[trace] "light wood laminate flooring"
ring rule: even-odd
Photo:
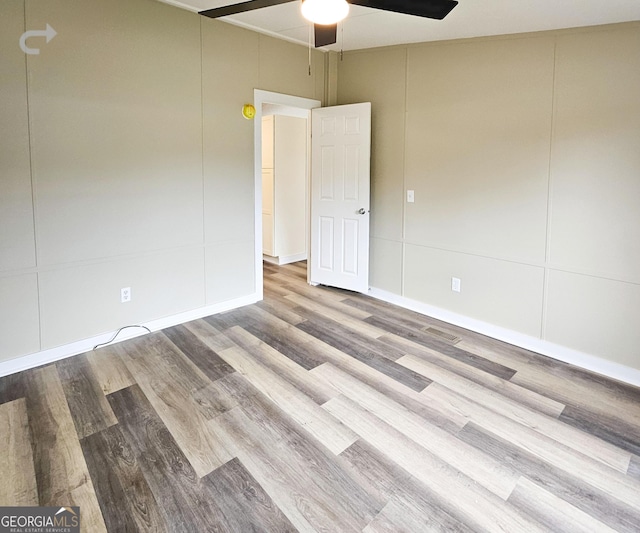
[[[184,324],[0,379],[0,505],[80,506],[83,532],[350,532],[381,533],[445,531],[560,532],[640,532],[640,390],[365,296],[306,284],[305,263],[276,267],[265,263],[265,299],[257,304]]]

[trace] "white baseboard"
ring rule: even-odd
[[[368,293],[372,297],[437,319],[520,347],[635,386],[640,386],[640,370],[629,367],[537,338],[526,335],[404,297],[379,289],[371,288]],[[115,333],[114,331],[65,345],[5,361],[0,363],[0,377],[26,370],[90,351],[97,345],[109,341]],[[155,331],[218,313],[252,304],[260,300],[257,294],[247,296],[219,303],[163,318],[139,324]],[[119,342],[145,334],[145,330],[140,328],[123,331],[113,343]]]
[[[401,296],[379,289],[371,288],[368,293],[372,297],[434,318],[490,337],[552,358],[635,386],[640,386],[640,370],[629,367],[589,354],[521,333],[494,325]]]
[[[307,253],[302,253],[293,255],[276,257],[263,254],[263,260],[269,263],[279,265],[283,265],[305,260],[307,259]]]
[[[8,360],[0,363],[0,377],[26,370],[47,364],[92,350],[95,345],[108,342],[117,331],[114,331],[47,350]],[[152,332],[211,315],[252,304],[260,300],[255,293],[247,296],[219,303],[139,324],[148,328]],[[129,339],[146,334],[148,332],[141,328],[123,330],[113,342],[114,344]]]
[[[283,256],[279,257],[279,264],[281,265],[288,264],[305,260],[307,259],[307,254],[305,253],[299,253],[301,254],[296,254],[287,256]]]

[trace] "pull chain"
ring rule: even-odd
[[[311,76],[312,74],[311,62],[312,56],[311,40],[312,38],[312,27],[310,23],[309,25],[309,30],[308,51],[308,75]]]

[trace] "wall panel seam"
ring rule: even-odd
[[[543,262],[532,262],[522,261],[489,255],[457,249],[431,245],[407,240],[400,241],[389,239],[374,237],[374,238],[391,242],[401,242],[404,246],[408,245],[420,248],[424,248],[456,254],[502,262],[543,269],[546,271],[555,271],[603,280],[634,285],[640,285],[640,281],[636,281],[603,273],[583,270],[573,267],[564,267]]]
[[[604,274],[600,274],[587,272],[582,272],[573,268],[565,268],[548,265],[546,269],[550,272],[559,272],[596,279],[614,282],[619,283],[623,283],[636,286],[640,286],[640,282],[616,277],[609,276]]]
[[[199,46],[200,58],[200,77],[201,99],[201,164],[202,194],[202,242],[203,250],[207,240],[206,211],[205,168],[205,122],[204,99],[204,64],[203,53],[204,47],[203,24],[203,17],[199,17],[200,47]],[[205,301],[207,293],[207,265],[206,254],[203,253],[203,262],[202,266],[203,274]]]
[[[548,289],[549,267],[551,248],[550,242],[551,238],[552,202],[552,170],[553,150],[555,134],[556,114],[556,85],[557,63],[557,50],[558,40],[555,36],[553,51],[553,67],[551,93],[551,117],[549,147],[547,184],[547,211],[545,241],[545,267],[543,283],[541,325],[540,338],[545,340],[546,334],[546,327],[548,308]]]
[[[403,243],[403,239],[399,239],[384,237],[374,236],[376,235],[370,235],[370,239],[374,239],[384,241],[398,243]]]
[[[511,258],[499,257],[494,256],[471,251],[427,244],[404,239],[402,244],[413,246],[448,252],[451,253],[476,257],[498,261],[523,265],[539,268],[545,268],[547,263],[541,262],[519,260]]]
[[[151,250],[126,254],[81,260],[71,261],[63,263],[53,263],[41,266],[31,269],[26,269],[13,273],[16,275],[30,273],[41,273],[102,264],[114,263],[124,261],[128,261],[140,258],[151,257],[172,252],[178,253],[182,251],[202,249],[206,246],[198,242],[197,244],[181,245],[172,247],[155,249]],[[219,241],[222,242],[236,242],[234,241]],[[5,277],[1,273],[0,277]]]
[[[406,204],[405,200],[406,182],[406,159],[407,155],[406,151],[407,135],[407,119],[409,110],[408,95],[409,49],[406,45],[404,48],[404,91],[403,114],[403,119],[402,166],[402,194],[401,198],[402,206],[402,248],[400,272],[401,279],[400,287],[402,296],[405,296],[405,249],[406,225]]]
[[[42,315],[40,285],[40,281],[38,269],[40,263],[39,258],[38,236],[37,225],[37,207],[35,181],[33,161],[33,153],[32,123],[30,96],[31,85],[30,81],[29,62],[27,54],[25,52],[25,71],[26,95],[27,129],[29,160],[29,168],[31,192],[34,248],[36,287],[36,303],[38,311],[38,345],[40,350],[42,350]],[[24,25],[23,30],[26,31],[27,27],[27,9],[26,0],[23,1]]]

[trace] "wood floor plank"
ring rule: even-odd
[[[211,383],[210,379],[194,364],[171,342],[162,333],[158,332],[146,336],[142,339],[138,338],[130,339],[124,347],[121,343],[113,347],[119,351],[128,369],[138,385],[140,376],[148,378],[157,373],[162,380],[171,380],[172,384],[180,390],[189,391],[196,391]],[[136,367],[135,363],[143,367],[148,367],[148,373]]]
[[[85,354],[72,358],[68,358],[57,362],[56,365],[78,436],[81,439],[116,424],[117,420],[106,400],[102,389],[90,363]]]
[[[254,396],[259,396],[261,395],[260,391],[249,382],[243,375],[238,372],[234,372],[234,373],[215,382],[215,384],[224,395],[237,405],[233,407],[242,406],[246,400],[247,401],[251,400]]]
[[[405,351],[397,349],[386,344],[379,342],[377,338],[373,338],[361,333],[347,325],[323,315],[311,309],[298,307],[297,310],[306,320],[306,324],[321,325],[329,331],[336,339],[340,338],[348,340],[353,349],[365,354],[370,352],[376,356],[394,361],[406,354]],[[300,325],[303,330],[304,323]]]
[[[86,437],[81,442],[83,452],[98,498],[108,531],[136,531],[165,532],[167,528],[155,498],[149,487],[136,457],[118,426],[113,426],[105,430]]]
[[[288,286],[294,284],[303,285],[307,285],[306,276],[305,278],[296,275],[292,275],[281,270],[269,276],[269,282],[273,283],[277,283],[281,285],[286,285]]]
[[[2,477],[0,484],[0,506],[38,506],[38,497],[27,411],[26,400],[22,398],[0,405],[0,427],[2,431],[0,435],[0,441],[2,452],[0,456],[0,470]]]
[[[467,415],[469,419],[488,431],[521,448],[525,449],[552,466],[566,472],[580,472],[580,476],[586,482],[632,507],[640,510],[640,483],[614,469],[555,440],[553,435],[547,436],[537,431],[498,414],[434,382],[423,394],[430,398],[440,398]]]
[[[630,476],[640,481],[640,457],[636,456],[632,456],[627,473]]]
[[[363,533],[413,533],[417,531],[428,533],[457,531],[461,530],[452,528],[442,529],[439,524],[426,520],[421,510],[414,509],[406,501],[398,500],[393,500],[388,502],[379,514],[363,529]]]
[[[270,296],[268,300],[263,300],[256,303],[256,306],[274,315],[290,324],[295,325],[303,321],[304,319],[298,315],[292,310],[296,305],[283,298],[276,296]]]
[[[259,361],[304,394],[320,405],[340,393],[330,384],[316,380],[310,373],[274,348],[240,327],[235,327],[227,330],[226,334],[241,348],[249,352]]]
[[[194,392],[191,396],[198,406],[198,409],[208,421],[236,407],[240,404],[240,395],[236,394],[238,373],[234,372]],[[248,395],[257,393],[257,391],[249,391],[243,389],[242,395]]]
[[[391,378],[378,372],[367,365],[338,351],[330,358],[332,364],[388,397],[408,410],[421,416],[425,421],[454,434],[467,423],[467,418],[452,409],[448,409],[446,405],[442,405],[435,409],[432,401],[414,390]]]
[[[189,398],[172,389],[165,384],[162,390],[153,389],[152,383],[141,379],[139,382],[141,387],[178,444],[199,477],[203,477],[232,458],[230,454],[208,428],[207,419],[197,410],[193,410]]]
[[[588,372],[573,369],[570,365],[559,363],[550,371],[532,363],[518,372],[511,381],[529,389],[545,395],[569,406],[587,408],[595,416],[601,416],[605,419],[614,419],[619,418],[626,423],[640,428],[640,388],[634,387],[600,377]],[[585,398],[595,398],[599,401],[585,402]]]
[[[432,408],[426,398],[407,386],[366,364],[323,342],[317,338],[272,316],[260,310],[258,312],[269,329],[276,331],[281,340],[294,347],[296,351],[304,351],[307,356],[311,353],[320,355],[312,357],[316,363],[311,368],[328,361],[367,384],[382,392],[405,407],[419,414],[431,423],[455,433],[467,422],[466,418],[458,415],[455,411],[448,410],[444,407],[437,411]],[[257,335],[252,327],[247,329],[251,334],[264,340],[261,336]]]
[[[319,303],[323,308],[332,310],[340,314],[336,316],[346,315],[360,321],[371,316],[371,313],[352,306],[344,305],[345,296],[327,291],[319,291],[314,287],[307,284],[288,284],[287,287],[292,292],[284,298],[293,302],[298,306],[307,307],[304,303],[310,301]]]
[[[616,533],[613,529],[561,499],[548,492],[541,487],[526,478],[522,477],[508,501],[534,518],[544,528],[555,533]]]
[[[457,435],[463,440],[476,447],[488,455],[506,462],[521,472],[523,476],[543,487],[548,492],[586,513],[596,520],[604,523],[618,531],[630,532],[636,531],[640,518],[636,510],[601,490],[584,481],[579,471],[567,472],[546,462],[524,448],[515,445],[483,429],[478,424],[471,422]]]
[[[80,507],[81,511],[81,533],[107,532],[107,531],[94,488],[90,483],[84,483],[79,486],[70,489],[69,494],[73,503],[70,505]]]
[[[261,338],[263,334],[267,334],[270,331],[275,331],[279,335],[286,331],[287,336],[286,340],[280,342],[283,346],[289,342],[294,343],[299,348],[311,349],[326,345],[316,342],[316,338],[305,333],[300,329],[289,324],[281,320],[277,317],[259,308],[247,308],[246,313],[252,320],[251,324],[243,327],[252,333],[255,329],[261,332],[260,336],[253,334]],[[312,368],[327,361],[321,349],[314,353],[312,364],[307,364],[303,361],[295,361],[302,366],[308,369]],[[298,305],[296,309],[303,310]]]
[[[247,398],[243,406],[222,415],[211,423],[227,446],[233,447],[235,454],[297,529],[302,532],[325,531],[359,532],[374,518],[384,505],[357,483],[341,465],[341,459],[305,436],[301,429],[275,405],[258,396]]]
[[[307,370],[325,362],[326,358],[321,351],[313,344],[309,342],[309,338],[302,335],[300,331],[285,321],[261,308],[246,309],[247,321],[242,323],[242,327],[253,335],[274,348]]]
[[[206,388],[212,382],[162,334],[156,333],[145,337],[144,341],[129,343],[126,362],[137,383],[190,462],[199,477],[203,477],[232,458],[228,452],[209,429],[206,418],[199,409],[193,394]]]
[[[307,432],[334,453],[338,454],[353,443],[357,437],[353,432],[334,419],[312,400],[283,379],[270,369],[259,362],[246,351],[237,347],[222,351],[220,355],[266,397],[296,421]]]
[[[300,310],[311,311],[325,318],[341,324],[357,333],[366,337],[374,339],[384,334],[385,331],[368,323],[360,318],[351,316],[348,312],[351,312],[347,306],[344,312],[338,309],[334,306],[330,307],[314,299],[307,298],[296,293],[292,293],[284,298],[297,304]],[[300,316],[306,317],[304,313]]]
[[[456,359],[462,362],[504,379],[509,379],[515,374],[515,370],[471,353],[428,335],[418,335],[409,328],[405,327],[383,318],[373,316],[365,320],[369,323],[385,331],[410,340],[428,348],[430,348],[442,354]]]
[[[265,282],[263,288],[264,302],[270,303],[275,307],[283,307],[290,310],[298,305],[286,299],[285,296],[292,294],[294,291],[292,290],[290,285],[279,282],[274,283],[271,279],[265,278]]]
[[[325,364],[313,371],[314,375],[331,383],[346,397],[419,445],[443,462],[456,469],[506,501],[516,484],[519,474],[439,428],[426,423],[421,417],[409,411],[368,386],[329,364]]]
[[[169,338],[174,345],[212,381],[219,379],[235,371],[213,350],[188,329],[185,326],[179,325],[163,330],[162,333]]]
[[[436,320],[421,314],[397,307],[397,306],[368,297],[349,297],[342,301],[343,305],[347,305],[364,311],[371,315],[384,317],[400,323],[401,324],[411,326],[418,330],[424,331],[427,328],[431,327],[449,336],[460,338],[460,328]],[[462,334],[467,335],[469,330],[462,330]],[[444,340],[443,336],[438,336],[439,340]],[[448,341],[452,344],[460,341]]]
[[[428,377],[438,384],[465,397],[479,407],[488,409],[518,423],[526,426],[543,435],[550,436],[556,441],[571,448],[623,473],[627,471],[630,458],[629,453],[612,445],[553,418],[537,412],[497,393],[462,377],[442,369],[420,358],[413,356],[407,356],[397,362]]]
[[[380,451],[418,479],[447,503],[447,508],[455,508],[464,518],[464,523],[473,529],[483,531],[543,531],[527,517],[517,512],[499,497],[479,485],[469,478],[440,460],[423,448],[347,398],[340,396],[328,401],[323,407],[330,412]]]
[[[283,273],[288,275],[289,277],[297,280],[302,283],[307,283],[308,273],[307,261],[305,261],[283,264],[285,265],[278,265],[278,273],[281,274]]]
[[[454,531],[471,533],[471,529],[456,517],[457,513],[456,509],[451,507],[435,493],[417,479],[365,441],[360,439],[342,453],[341,457],[345,459],[352,474],[358,478],[364,478],[367,483],[380,493],[382,498],[398,505],[407,515],[408,523],[421,521],[421,525],[414,527],[412,531],[422,531],[425,527],[432,531],[447,532]],[[381,528],[381,521],[386,527],[393,526],[400,528],[407,525],[404,520],[398,520],[383,509],[374,521],[374,528]],[[394,512],[399,508],[393,507]]]
[[[224,530],[220,521],[220,511],[217,507],[206,486],[207,480],[200,478],[140,388],[136,385],[109,395],[108,400],[119,421],[119,427],[131,449],[149,487],[158,505],[158,509],[169,531],[188,533],[198,531]]]
[[[348,334],[337,333],[338,327],[325,319],[318,321],[301,323],[296,327],[323,342],[350,356],[418,392],[422,390],[430,384],[429,380],[392,360],[349,340]]]
[[[436,351],[414,343],[408,340],[391,334],[378,338],[381,343],[388,344],[398,350],[403,350],[408,355],[413,355],[478,384],[487,389],[535,410],[556,418],[560,416],[565,407],[565,405],[499,377],[441,354]]]
[[[273,348],[303,368],[309,370],[325,362],[326,358],[320,349],[316,346],[308,341],[300,342],[300,340],[292,335],[292,330],[288,329],[274,328],[263,325],[252,325],[245,328],[247,332]]]
[[[234,458],[208,476],[208,488],[224,518],[225,530],[231,532],[243,532],[256,531],[286,533],[298,533],[296,529],[251,474],[246,469],[238,459]]]
[[[208,420],[214,418],[238,405],[238,399],[234,388],[226,386],[227,382],[236,383],[234,374],[228,374],[214,382],[207,380],[203,373],[195,378],[192,375],[195,367],[187,366],[183,371],[175,372],[175,378],[184,378],[180,385],[183,391],[190,389],[189,395],[204,418]],[[227,336],[219,332],[202,319],[185,324],[186,328],[195,335],[211,349],[215,351],[219,351],[236,345]],[[249,390],[244,390],[243,394],[250,394]],[[200,372],[199,367],[196,372]]]
[[[633,454],[640,455],[640,426],[635,426],[624,421],[617,417],[610,417],[599,414],[599,415],[581,407],[569,405],[563,411],[560,417],[561,421],[612,444],[618,448],[625,450]]]
[[[86,356],[93,370],[96,379],[100,387],[105,395],[130,386],[136,383],[129,372],[120,354],[110,346],[106,346],[98,350],[88,352]]]
[[[200,319],[183,324],[187,329],[193,333],[211,349],[216,352],[232,347],[234,344],[220,331],[203,319]]]
[[[30,371],[23,371],[0,378],[0,404],[2,404],[17,400],[21,398],[25,398],[27,394],[26,389],[26,378],[30,373]]]
[[[480,344],[484,346],[483,342],[487,337],[473,331],[434,318],[419,312],[410,310],[370,296],[358,295],[346,298],[343,303],[369,312],[373,315],[394,320],[400,319],[400,323],[412,322],[414,325],[419,324],[423,327],[431,327],[448,335],[457,337],[461,340],[450,343],[457,344],[465,341],[471,344]],[[526,365],[530,360],[530,353],[525,350],[517,349],[509,352],[509,356],[505,362],[501,363],[508,367],[508,362],[515,361]],[[444,340],[439,336],[435,336],[441,340]],[[499,346],[506,346],[503,342]]]
[[[32,440],[34,465],[38,489],[39,506],[73,506],[78,505],[82,507],[82,530],[88,532],[107,532],[106,528],[78,438],[75,427],[58,373],[55,364],[29,371],[27,379],[27,408]]]
[[[209,316],[203,318],[203,320],[222,333],[231,327],[242,324],[247,319],[246,315],[247,309],[241,308]]]
[[[456,344],[456,346],[468,352],[513,369],[516,371],[538,369],[534,372],[539,372],[543,374],[553,368],[553,359],[527,351],[516,346],[512,345],[492,339],[486,341],[480,337],[472,340],[464,336],[461,341]]]
[[[204,320],[208,323],[213,325],[224,334],[229,329],[236,326],[240,326],[246,329],[250,326],[256,326],[254,327],[264,326],[273,322],[277,321],[278,324],[287,324],[289,323],[267,312],[256,306],[250,306],[237,309],[218,315],[207,317]]]

